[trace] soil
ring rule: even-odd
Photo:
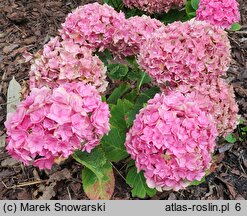
[[[6,114],[6,95],[9,82],[13,75],[20,84],[28,80],[28,72],[30,68],[30,63],[25,63],[22,53],[25,51],[35,53],[42,48],[44,44],[48,42],[49,38],[56,36],[61,23],[63,23],[67,14],[73,9],[80,5],[95,1],[77,0],[0,0],[0,136],[5,134],[4,124]],[[41,171],[31,166],[24,166],[20,163],[12,159],[6,152],[4,146],[0,150],[0,199],[69,199],[88,199],[83,191],[81,183],[81,165],[70,159],[63,164],[55,166],[49,171]],[[217,159],[212,168],[212,173],[206,177],[206,182],[198,186],[192,186],[178,192],[166,191],[168,192],[157,193],[152,199],[167,199],[171,200],[180,199],[200,199],[204,200],[227,199],[247,199],[247,140],[245,136],[242,141],[238,141],[232,145],[223,140],[216,150]],[[240,111],[239,113],[246,125],[247,120],[247,41],[247,2],[244,0],[239,0],[242,19],[242,30],[235,32],[229,32],[229,39],[231,39],[233,60],[226,79],[233,84]],[[115,170],[116,186],[112,199],[136,199],[131,196],[131,190],[126,184],[124,178],[126,174],[123,168],[124,164],[115,164]],[[238,132],[236,129],[235,133],[237,136]]]

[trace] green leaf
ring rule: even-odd
[[[111,197],[114,191],[115,184],[115,180],[112,167],[109,161],[104,166],[100,167],[98,167],[98,172],[102,173],[102,177],[98,177],[92,170],[86,167],[85,166],[82,172],[82,179],[83,187],[84,191],[88,197],[92,200],[109,200]]]
[[[107,100],[109,102],[107,103],[116,104],[118,99],[120,99],[121,95],[122,97],[126,92],[130,90],[130,84],[128,83],[123,83],[119,85],[120,86],[115,89],[114,90],[111,94]]]
[[[127,126],[130,127],[132,125],[135,118],[136,114],[138,114],[140,109],[143,108],[144,104],[147,103],[148,100],[154,97],[154,95],[160,91],[161,90],[157,87],[153,87],[140,94],[136,101],[136,102],[132,109],[128,111],[127,115]]]
[[[195,11],[196,9],[197,11],[199,4],[200,0],[191,0],[191,5]]]
[[[112,126],[116,128],[121,132],[125,133],[127,130],[127,125],[126,120],[127,116],[126,116],[129,110],[133,108],[134,104],[129,101],[125,99],[118,99],[117,104],[111,106],[111,117],[110,121],[111,125]]]
[[[240,129],[245,132],[247,132],[247,126],[243,127]]]
[[[116,128],[112,128],[108,135],[105,135],[101,140],[101,146],[105,153],[107,159],[114,162],[117,162],[121,160],[126,158],[128,155],[128,154],[124,145],[126,136],[124,133],[119,133],[119,132]]]
[[[136,167],[131,167],[127,175],[126,180],[127,184],[129,184],[132,188],[131,192],[133,197],[146,198],[144,197],[149,196],[151,197],[155,195],[157,190],[149,188],[146,183],[145,178],[142,172],[137,173],[137,171]]]
[[[192,1],[187,1],[185,6],[186,12],[188,16],[188,17],[193,18],[195,13],[195,9],[192,7],[191,2]]]
[[[140,89],[143,84],[151,82],[152,80],[148,74],[144,72],[141,73],[141,78],[138,82],[137,87],[138,93]]]
[[[237,31],[241,29],[241,25],[238,23],[233,23],[230,29],[232,31]]]
[[[108,65],[109,62],[107,62],[113,60],[113,59],[112,55],[108,49],[106,49],[102,52],[96,52],[96,54],[105,65]]]
[[[138,95],[137,91],[138,90],[134,89],[132,91],[124,96],[124,98],[128,100],[129,101],[134,102],[136,99]]]
[[[182,21],[187,21],[189,19],[187,15],[185,10],[178,11],[178,10],[173,9],[171,10],[167,13],[163,13],[161,17],[157,17],[161,20],[160,21],[166,24],[174,22],[179,20]]]
[[[125,77],[128,72],[128,66],[121,64],[110,64],[109,66],[108,64],[109,77],[114,80],[120,80],[124,77]]]
[[[79,150],[75,151],[73,155],[73,157],[76,161],[80,163],[92,171],[97,177],[98,178],[102,178],[104,174],[99,171],[99,167],[103,167],[106,164],[107,160],[105,155],[104,152],[100,146],[98,146],[91,151],[91,153],[83,152]]]
[[[232,133],[228,135],[225,137],[225,140],[230,143],[235,143],[237,140],[236,136],[235,138],[234,135]]]
[[[205,182],[206,180],[206,176],[205,176],[199,181],[195,180],[189,185],[192,186],[197,186]]]

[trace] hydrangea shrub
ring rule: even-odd
[[[114,190],[115,181],[111,162],[126,162],[133,158],[127,165],[128,169],[126,181],[133,189],[131,194],[141,198],[154,195],[156,190],[180,190],[196,181],[201,181],[213,162],[212,159],[217,137],[225,136],[235,129],[238,118],[238,108],[234,96],[233,88],[222,79],[230,64],[230,44],[225,31],[214,23],[191,18],[195,16],[195,10],[200,11],[194,1],[186,1],[186,17],[181,17],[181,12],[174,20],[184,20],[165,25],[166,20],[152,18],[146,15],[138,16],[117,3],[117,10],[106,4],[101,5],[97,3],[89,4],[79,7],[69,14],[59,31],[59,35],[48,42],[41,53],[34,55],[30,71],[30,92],[18,106],[16,112],[8,114],[5,124],[7,131],[7,151],[14,157],[26,165],[30,164],[43,169],[51,169],[55,163],[71,156],[83,165],[82,180],[84,191],[90,199],[110,199]],[[126,1],[125,4],[130,7],[139,7],[149,13],[160,13],[184,5],[184,1]],[[128,16],[121,11],[121,6]],[[225,1],[226,5],[232,1]],[[153,17],[159,18],[159,14]]]

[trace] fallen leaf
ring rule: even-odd
[[[5,146],[6,135],[2,135],[0,138],[0,148],[2,147],[6,147]]]
[[[218,179],[224,183],[228,189],[230,193],[233,197],[235,200],[235,198],[237,194],[236,189],[235,191],[235,187],[233,183],[226,180],[220,177],[217,177],[217,179]]]
[[[4,178],[8,178],[12,176],[16,175],[16,172],[12,170],[2,170],[0,173],[0,180],[1,182]]]
[[[49,186],[45,187],[43,191],[42,190],[43,194],[43,195],[38,198],[38,200],[49,200],[56,195],[54,188],[56,186],[56,182],[52,182]]]
[[[218,149],[219,153],[222,153],[227,151],[234,145],[232,144],[226,144],[222,146]]]
[[[177,198],[175,194],[174,193],[170,193],[168,199],[169,200],[177,200]]]
[[[73,178],[71,176],[71,175],[70,171],[66,168],[60,171],[58,171],[52,174],[47,182],[49,184],[51,182],[65,180]]]
[[[4,54],[8,54],[14,50],[15,49],[19,47],[19,45],[17,44],[11,44],[13,45],[6,46],[3,48],[3,52]]]
[[[9,157],[7,158],[1,162],[1,166],[4,167],[11,167],[16,165],[20,163],[16,160],[10,157]]]
[[[9,84],[7,95],[7,113],[13,112],[15,111],[17,107],[20,102],[20,98],[21,86],[15,79],[14,76],[13,77]]]

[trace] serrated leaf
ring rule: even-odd
[[[114,191],[115,184],[115,180],[112,167],[110,163],[108,162],[102,167],[98,167],[98,172],[102,173],[102,177],[99,178],[95,173],[91,170],[85,166],[82,172],[82,179],[83,187],[84,191],[88,197],[92,200],[109,200],[111,197]]]
[[[235,138],[234,135],[232,133],[228,135],[225,137],[225,140],[230,143],[235,143],[237,140],[236,136]]]
[[[147,103],[148,100],[154,97],[154,95],[160,91],[158,87],[153,87],[140,94],[136,101],[135,105],[134,105],[133,109],[129,110],[129,111],[126,116],[127,116],[127,120],[126,120],[128,128],[129,127],[132,125],[135,118],[136,114],[138,114],[140,109],[143,108],[144,104]]]
[[[110,121],[111,125],[112,126],[116,128],[121,132],[125,133],[127,129],[126,116],[130,109],[132,109],[134,105],[129,101],[125,99],[119,99],[116,105],[112,105],[111,108],[111,117]]]
[[[111,94],[107,100],[109,102],[107,103],[116,104],[118,99],[120,99],[120,97],[126,93],[130,88],[130,84],[128,83],[123,83],[121,84],[115,89],[114,90]]]
[[[101,146],[105,153],[107,159],[114,162],[117,162],[124,159],[128,156],[128,154],[124,145],[126,136],[124,133],[119,133],[119,132],[116,128],[112,128],[108,135],[105,135],[101,140]]]
[[[111,64],[109,65],[108,66],[108,71],[109,71],[108,73],[110,78],[114,80],[120,80],[124,77],[125,77],[128,72],[128,66],[121,64]]]
[[[191,0],[191,5],[195,11],[196,9],[197,11],[199,4],[200,0]]]
[[[98,178],[102,178],[103,176],[103,175],[99,170],[99,168],[104,166],[107,162],[106,156],[105,156],[104,152],[100,146],[99,146],[95,148],[89,153],[78,150],[74,152],[73,157],[76,161],[80,163],[92,171],[97,177]]]
[[[242,26],[238,23],[233,23],[230,29],[232,31],[236,31],[240,30]]]
[[[19,104],[20,102],[21,86],[16,80],[15,80],[14,75],[11,81],[10,81],[7,93],[7,113],[14,112]]]
[[[141,172],[137,173],[137,171],[136,167],[131,167],[127,175],[126,180],[127,184],[129,184],[132,188],[131,192],[133,197],[146,198],[144,197],[149,196],[151,197],[155,195],[157,190],[149,188],[146,183],[145,176],[144,178],[143,172]]]

